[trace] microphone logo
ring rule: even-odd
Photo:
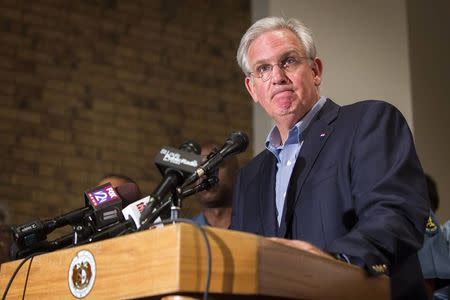
[[[113,201],[119,198],[118,194],[116,192],[110,183],[107,183],[107,184],[97,187],[90,191],[86,193],[92,205],[95,207],[107,202]]]
[[[136,205],[136,206],[140,213],[142,213],[145,207],[145,203],[144,202],[140,202],[140,203]]]
[[[198,163],[196,159],[189,160],[185,158],[182,158],[179,152],[175,152],[170,150],[171,149],[162,148],[159,153],[163,155],[162,161],[163,160],[164,162],[168,162],[175,165],[184,165],[193,167],[197,167]]]

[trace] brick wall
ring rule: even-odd
[[[234,129],[251,133],[251,101],[243,85],[243,77],[235,62],[235,53],[241,35],[250,24],[250,12],[249,1],[179,0],[125,1],[87,0],[83,1],[43,0],[26,1],[0,0],[0,192],[1,205],[9,211],[11,223],[19,224],[37,217],[44,218],[60,214],[83,205],[83,191],[94,186],[105,173],[123,173],[135,179],[145,194],[150,193],[161,178],[153,163],[154,156],[163,145],[176,147],[191,138],[199,143],[212,137],[222,143]],[[250,150],[239,156],[241,162],[248,160],[252,155]],[[186,202],[187,212],[191,204]]]

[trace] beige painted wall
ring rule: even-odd
[[[362,0],[358,1],[346,0],[317,0],[313,1],[301,0],[253,0],[252,5],[253,20],[270,15],[275,15],[299,18],[312,29],[317,44],[318,54],[324,62],[324,79],[320,93],[342,105],[365,99],[383,99],[395,105],[403,113],[415,135],[417,147],[424,168],[436,178],[441,196],[441,207],[437,214],[440,220],[450,219],[450,205],[447,201],[450,197],[449,176],[449,159],[444,155],[450,153],[447,140],[449,135],[443,129],[447,127],[443,120],[448,116],[450,99],[448,91],[448,76],[450,68],[448,61],[450,56],[448,45],[450,27],[448,19],[449,11],[447,1],[441,0],[435,6],[415,0],[411,3],[401,0]],[[256,154],[263,149],[263,142],[268,131],[272,124],[263,111],[255,106],[254,111],[254,150]],[[446,51],[439,51],[443,56],[434,57],[433,64],[424,64],[435,52],[429,47],[430,43],[441,49],[441,43],[447,43]],[[430,85],[424,83],[429,81],[436,84],[431,85],[436,96],[430,101]],[[446,69],[442,70],[439,66],[440,61],[446,63]],[[410,48],[410,35],[415,44]],[[443,72],[445,80],[439,77]],[[434,33],[430,38],[428,31]],[[420,12],[426,7],[425,13]],[[412,50],[414,55],[410,58]]]

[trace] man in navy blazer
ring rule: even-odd
[[[421,299],[426,297],[417,251],[422,245],[429,205],[424,175],[416,153],[411,133],[403,116],[394,106],[382,101],[364,101],[341,107],[318,93],[322,78],[322,61],[318,58],[310,30],[296,20],[270,17],[259,20],[242,37],[237,56],[238,62],[245,75],[245,85],[254,101],[262,106],[275,123],[266,140],[266,149],[241,169],[235,184],[231,229],[245,231],[269,237],[277,237],[276,241],[324,256],[330,256],[362,267],[372,274],[386,274],[390,276],[393,299]]]

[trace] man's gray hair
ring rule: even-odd
[[[250,67],[247,58],[248,50],[252,42],[262,34],[269,31],[284,29],[287,29],[293,32],[299,39],[305,49],[305,53],[308,58],[313,59],[316,57],[316,49],[310,29],[298,20],[296,19],[287,19],[280,17],[266,17],[255,22],[246,32],[241,39],[237,54],[237,61],[244,74],[248,75],[250,72]]]

